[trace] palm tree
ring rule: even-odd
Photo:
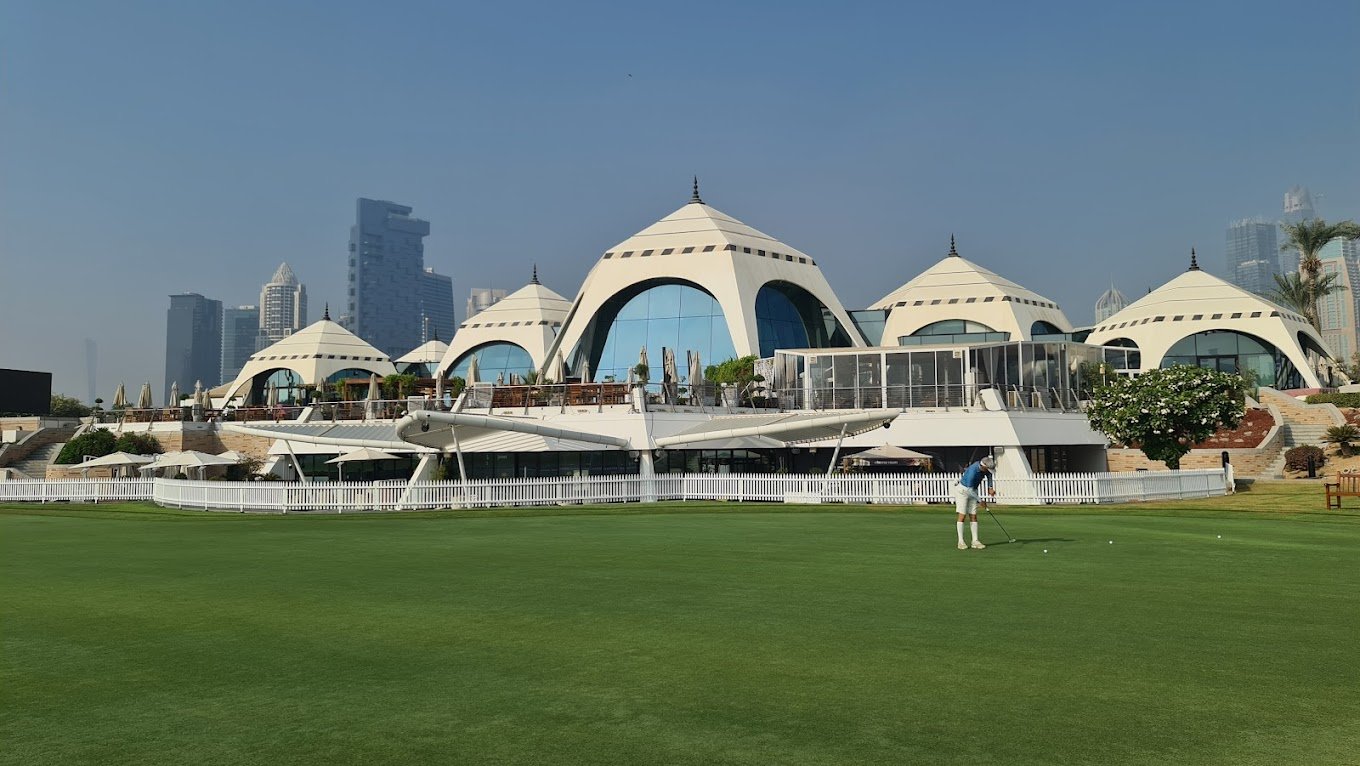
[[[1292,309],[1304,315],[1318,330],[1318,319],[1310,299],[1315,296],[1317,300],[1337,292],[1347,290],[1346,286],[1338,283],[1339,273],[1321,273],[1316,284],[1312,290],[1299,272],[1290,273],[1273,275],[1277,286],[1267,296],[1273,301],[1282,306]]]
[[[1320,286],[1321,262],[1318,254],[1327,243],[1336,238],[1353,239],[1360,238],[1360,226],[1350,220],[1329,224],[1319,217],[1291,224],[1281,224],[1285,237],[1285,242],[1281,247],[1282,251],[1297,250],[1300,254],[1300,269],[1307,291],[1308,309],[1302,312],[1316,328],[1320,328],[1317,309],[1318,302],[1323,294],[1317,291]]]

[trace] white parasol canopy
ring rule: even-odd
[[[153,462],[141,466],[140,471],[146,472],[169,468],[198,468],[201,479],[209,466],[234,465],[239,461],[199,451],[184,451],[167,453],[162,455]]]
[[[137,405],[137,409],[150,409],[153,405],[153,399],[150,382],[145,382],[139,393]]]
[[[111,405],[112,408],[125,408],[127,405],[127,400],[124,383],[120,382],[120,383],[115,392]]]
[[[469,385],[479,382],[479,369],[478,356],[474,354],[469,363],[467,370],[467,375],[465,383]]]
[[[174,408],[180,406],[180,388],[178,382],[174,381],[170,389],[169,399],[165,405],[169,408]]]
[[[119,451],[81,463],[78,466],[84,476],[88,476],[89,469],[106,467],[116,469],[127,468],[144,465],[155,460],[154,456],[138,455]]]
[[[553,383],[560,383],[565,381],[566,375],[566,368],[563,354],[559,351],[554,360],[548,376]]]
[[[363,447],[340,455],[335,458],[326,461],[327,464],[338,464],[339,480],[343,481],[343,464],[351,462],[390,460],[397,460],[397,456],[382,450],[367,447]]]

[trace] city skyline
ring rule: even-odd
[[[690,175],[700,175],[706,198],[816,258],[849,308],[863,308],[940,258],[952,231],[976,262],[1040,285],[1080,324],[1112,279],[1133,298],[1179,271],[1193,245],[1210,271],[1222,269],[1225,223],[1251,215],[1277,216],[1285,189],[1307,185],[1322,216],[1332,221],[1360,214],[1360,129],[1355,82],[1348,35],[1360,9],[1349,3],[1251,4],[1234,13],[1173,5],[1133,8],[840,9],[756,4],[733,12],[719,29],[690,16],[642,39],[628,30],[653,24],[657,9],[575,14],[546,5],[529,21],[507,9],[422,9],[419,30],[342,3],[319,10],[283,5],[266,29],[248,11],[130,5],[74,13],[21,1],[0,10],[0,23],[15,31],[2,54],[7,84],[0,97],[12,149],[0,154],[0,271],[20,285],[58,285],[69,306],[49,317],[52,291],[33,289],[0,307],[0,365],[52,371],[58,392],[86,393],[85,338],[98,344],[96,392],[107,398],[120,380],[145,380],[161,365],[160,353],[133,339],[162,332],[165,294],[194,290],[234,306],[253,301],[260,277],[284,259],[307,276],[311,302],[344,306],[348,278],[340,264],[356,196],[401,200],[436,225],[425,243],[425,265],[451,278],[460,292],[478,284],[517,290],[534,262],[545,285],[570,298],[606,247],[684,201]],[[1301,93],[1318,107],[1307,116],[1258,109],[1261,89]],[[734,59],[726,53],[774,34],[801,54]],[[354,58],[357,43],[399,33],[406,44],[375,48],[381,67]],[[374,96],[377,107],[355,114],[344,107],[358,91]],[[1336,22],[1305,33],[1292,19],[1317,14]],[[40,315],[48,326],[40,339],[19,329]],[[1281,61],[1310,61],[1307,79]],[[211,32],[212,49],[195,43]]]

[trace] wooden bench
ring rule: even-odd
[[[1345,472],[1337,475],[1337,482],[1325,482],[1327,509],[1341,509],[1341,498],[1345,496],[1360,496],[1360,473]]]

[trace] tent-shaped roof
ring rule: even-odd
[[[428,341],[395,360],[397,365],[414,364],[436,364],[441,361],[448,348],[448,344],[435,338]]]
[[[1218,330],[1240,332],[1268,342],[1284,353],[1302,375],[1307,387],[1321,387],[1308,352],[1324,357],[1332,356],[1325,343],[1313,327],[1299,314],[1199,269],[1195,266],[1096,325],[1087,339],[1088,343],[1102,345],[1119,340],[1132,342],[1140,349],[1142,369],[1155,369],[1172,346],[1182,339],[1197,333]],[[1273,383],[1263,380],[1263,386]]]
[[[325,381],[332,374],[347,369],[359,369],[382,376],[396,374],[396,369],[386,355],[337,323],[325,318],[251,355],[229,390],[228,399],[241,393],[256,375],[275,369],[288,369],[294,371],[305,385],[315,385]]]
[[[285,261],[278,268],[271,279],[269,284],[280,285],[298,285],[298,280],[291,268]]]
[[[466,354],[488,343],[507,342],[520,346],[530,355],[536,367],[541,368],[547,363],[547,353],[570,308],[570,301],[538,282],[536,268],[533,281],[462,323],[454,338],[444,353],[439,366],[440,374],[445,374]]]
[[[951,240],[950,254],[904,285],[873,304],[870,308],[890,311],[883,335],[883,345],[896,345],[898,337],[911,335],[925,326],[939,321],[961,319],[983,324],[998,332],[1009,332],[1011,340],[1029,340],[1034,322],[1044,321],[1056,327],[1062,332],[1071,332],[1074,327],[1055,302],[958,255]]]
[[[754,305],[762,287],[775,282],[783,289],[799,288],[827,309],[854,345],[863,346],[863,340],[814,260],[804,253],[702,202],[696,190],[690,202],[607,250],[588,275],[550,355],[561,353],[570,359],[604,307],[616,296],[640,288],[643,284],[678,283],[694,285],[711,295],[720,304],[737,356],[760,353],[760,341]]]

